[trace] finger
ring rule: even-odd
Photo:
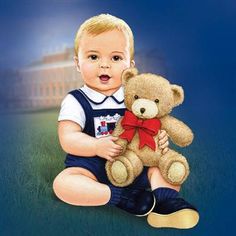
[[[165,137],[160,140],[159,140],[158,144],[161,145],[167,142],[168,142],[168,137],[166,135]]]
[[[117,144],[113,144],[112,147],[113,148],[117,150],[123,150],[123,147]]]
[[[121,152],[122,151],[118,151],[114,149],[113,149],[109,155],[110,156],[113,158],[119,156],[119,155]]]
[[[118,154],[113,154],[112,158],[113,160],[113,161],[117,159],[120,155]]]
[[[116,141],[120,138],[118,137],[117,137],[111,136],[111,140],[114,141]]]
[[[122,150],[119,150],[113,149],[113,154],[116,156],[120,155],[122,152]]]
[[[162,145],[158,146],[161,148],[159,149],[163,149],[169,146],[169,141],[166,142]]]
[[[165,130],[161,130],[159,136],[160,140],[161,139],[167,135],[167,134]]]
[[[109,153],[108,156],[108,157],[113,158],[116,154],[114,151],[114,149],[110,149],[108,153]]]
[[[163,155],[167,153],[169,150],[169,148],[167,147],[163,149],[162,152]]]
[[[107,156],[106,159],[111,162],[114,162],[114,160],[111,156]]]

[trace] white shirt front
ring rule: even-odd
[[[87,99],[94,110],[107,109],[114,109],[125,108],[124,102],[122,102],[124,99],[124,92],[123,87],[121,87],[111,96],[109,96],[106,100],[106,96],[92,89],[85,85],[79,89],[81,89],[84,94],[86,95],[88,99]],[[86,118],[85,117],[85,113],[81,105],[76,99],[73,95],[69,94],[62,100],[61,107],[58,119],[58,121],[66,120],[70,120],[75,122],[80,125],[81,128],[84,129],[85,125]],[[116,99],[119,103],[118,103],[114,100]],[[94,104],[96,103],[102,103],[100,104]]]

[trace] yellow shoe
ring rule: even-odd
[[[156,204],[156,205],[152,212],[148,215],[147,219],[148,223],[153,227],[160,228],[166,227],[164,228],[170,228],[187,229],[192,228],[197,225],[197,224],[199,220],[199,214],[196,208],[181,198],[170,198]]]

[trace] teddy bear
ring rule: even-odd
[[[189,174],[189,166],[185,157],[179,153],[170,149],[163,155],[158,147],[158,137],[160,129],[165,130],[173,143],[181,147],[185,147],[191,144],[194,136],[192,131],[186,124],[170,115],[173,108],[181,104],[184,99],[184,92],[181,86],[170,84],[168,80],[158,75],[149,73],[138,74],[137,68],[128,68],[122,74],[122,84],[124,87],[124,102],[126,106],[126,110],[124,115],[117,123],[112,135],[120,138],[115,142],[123,148],[122,152],[113,162],[107,161],[105,165],[107,176],[111,183],[116,186],[122,187],[130,185],[142,171],[144,166],[151,167],[156,165],[159,169],[161,174],[165,180],[173,185],[179,185],[183,183]]]

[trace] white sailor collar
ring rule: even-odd
[[[106,100],[109,98],[112,98],[116,103],[120,104],[124,102],[124,91],[123,87],[120,87],[115,93],[110,96],[107,96],[90,88],[86,85],[84,85],[84,86],[80,88],[80,90],[86,97],[89,101],[97,105],[101,104]]]

